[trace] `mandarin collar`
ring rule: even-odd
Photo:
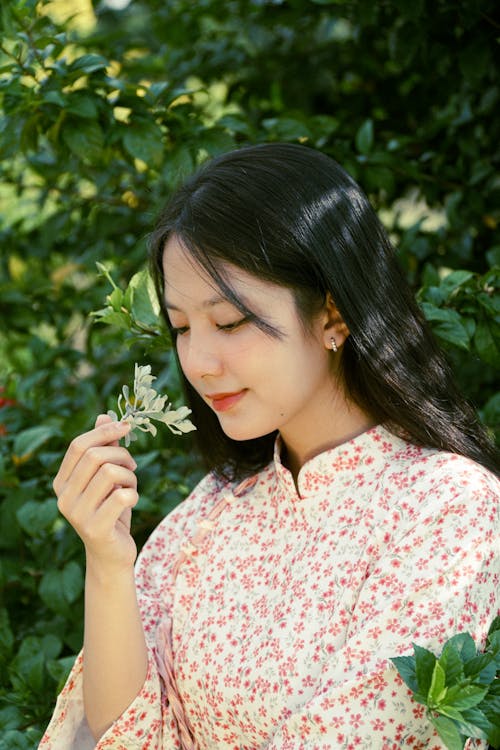
[[[299,502],[320,492],[322,487],[328,486],[334,481],[344,481],[347,473],[351,481],[358,475],[386,464],[388,456],[395,453],[406,443],[382,425],[376,425],[353,438],[332,448],[326,450],[308,460],[300,469],[296,487],[291,471],[283,464],[281,456],[283,445],[281,435],[277,436],[274,447],[274,466],[279,485],[290,500]]]

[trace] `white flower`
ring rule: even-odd
[[[120,417],[112,410],[108,411],[108,415],[115,421],[121,420],[130,424],[132,429],[125,437],[125,445],[127,446],[138,437],[132,432],[136,429],[156,435],[158,429],[149,420],[155,420],[166,424],[171,431],[177,435],[197,429],[187,417],[191,414],[191,410],[185,406],[173,411],[166,395],[161,395],[151,386],[156,377],[152,375],[150,365],[140,366],[135,364],[133,393],[131,397],[128,385],[124,385],[117,404]]]

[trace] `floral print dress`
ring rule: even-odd
[[[489,625],[500,609],[500,484],[490,472],[464,457],[414,446],[379,425],[348,442],[314,457],[302,467],[296,483],[281,461],[279,438],[271,465],[238,486],[219,483],[209,474],[182,504],[161,522],[143,549],[137,563],[137,588],[149,653],[149,669],[142,691],[95,746],[84,721],[82,690],[82,656],[77,658],[39,750],[184,750],[283,750],[443,748],[421,706],[414,702],[389,659],[412,651],[412,641],[438,652],[443,642],[457,632],[468,631],[483,645]]]

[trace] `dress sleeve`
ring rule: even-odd
[[[412,653],[412,642],[439,653],[444,642],[458,632],[469,631],[477,644],[484,645],[489,625],[500,610],[500,486],[493,476],[481,470],[471,478],[445,477],[434,483],[432,495],[417,483],[413,490],[421,506],[413,523],[389,543],[369,571],[352,614],[347,638],[343,647],[332,655],[325,668],[319,688],[306,704],[286,718],[267,746],[267,750],[313,750],[382,748],[386,750],[445,748],[425,715],[425,708],[414,701],[389,659],[395,656]],[[469,741],[468,747],[486,747],[485,743]],[[404,515],[404,499],[401,507],[393,509],[392,513]]]
[[[172,592],[175,581],[175,566],[183,540],[195,527],[200,513],[213,502],[217,489],[216,484],[210,476],[205,478],[184,502],[161,522],[143,548],[137,560],[135,574],[138,600],[148,651],[148,671],[143,687],[132,703],[95,744],[85,719],[83,699],[83,650],[78,656],[63,689],[58,697],[53,715],[39,746],[39,750],[157,750],[179,750],[180,744],[177,722],[166,694],[164,675],[164,662],[161,652],[164,645],[162,633],[167,630],[172,606]]]

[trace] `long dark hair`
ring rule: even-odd
[[[462,454],[498,473],[498,454],[470,404],[459,394],[447,361],[437,345],[401,271],[386,233],[363,191],[334,160],[306,146],[273,143],[242,148],[209,161],[173,195],[159,217],[150,238],[152,271],[161,303],[164,283],[162,264],[164,244],[174,234],[233,303],[245,313],[249,313],[233,292],[223,270],[228,262],[260,278],[292,289],[299,313],[305,326],[330,293],[350,332],[341,352],[341,374],[346,394],[373,419],[415,443]],[[275,433],[247,441],[235,441],[224,434],[214,413],[183,377],[187,398],[193,411],[199,446],[208,468],[228,479],[241,479],[266,465],[272,456]],[[257,321],[265,331],[265,321]]]

